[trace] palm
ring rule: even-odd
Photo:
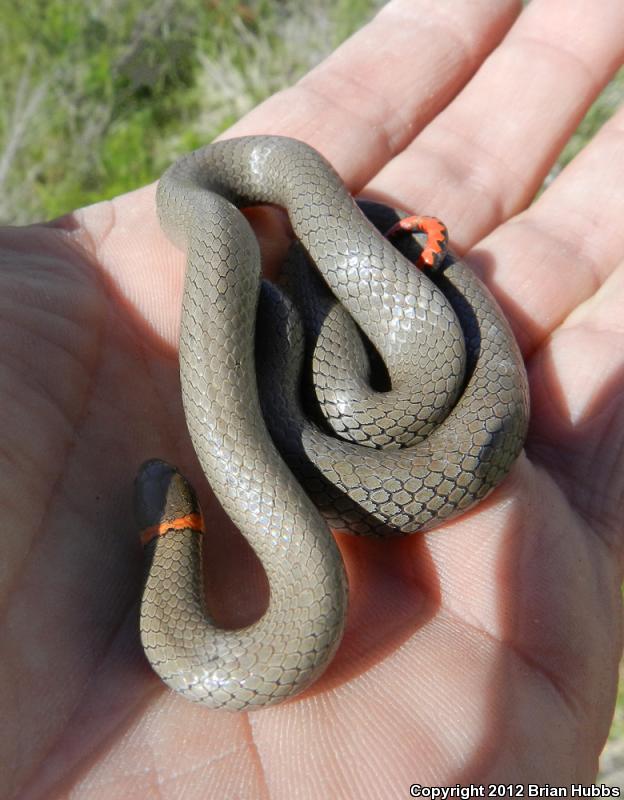
[[[565,2],[550,30],[547,21],[556,1],[534,0],[530,14],[469,83],[469,56],[457,64],[452,36],[436,47],[454,66],[431,71],[422,91],[404,76],[406,68],[424,74],[426,35],[418,21],[393,18],[405,4],[391,3],[380,18],[289,95],[278,95],[237,126],[233,134],[269,131],[304,137],[326,154],[355,190],[371,181],[368,193],[397,205],[444,217],[455,243],[493,288],[514,326],[527,360],[532,392],[532,425],[527,447],[508,480],[479,510],[437,532],[392,543],[341,538],[351,584],[351,607],[346,640],[325,677],[310,693],[288,704],[250,716],[204,711],[169,694],[153,677],[139,651],[136,614],[142,561],[131,512],[131,479],[142,458],[161,454],[198,476],[182,419],[174,345],[184,261],[157,229],[151,188],[87,209],[61,225],[5,233],[1,297],[5,332],[2,498],[5,510],[0,695],[1,795],[51,798],[74,786],[77,797],[151,797],[157,783],[161,796],[283,797],[298,791],[315,796],[400,796],[414,782],[432,785],[494,781],[590,781],[610,721],[620,645],[619,616],[620,542],[623,487],[620,320],[624,289],[622,214],[624,195],[616,117],[536,205],[507,223],[526,205],[587,101],[622,57],[622,10],[618,0],[605,3],[601,19],[577,47],[575,57],[592,63],[593,81],[529,43],[537,30],[563,49],[574,19]],[[264,602],[259,572],[239,537],[216,512],[208,570],[222,580],[222,621],[243,624]],[[515,4],[495,0],[481,16],[459,2],[455,18],[470,56],[483,58],[510,25]],[[527,76],[517,66],[525,58],[542,89],[528,98],[515,127],[508,124]],[[372,40],[389,47],[400,70],[370,73],[368,54]],[[327,127],[318,133],[303,126],[321,115],[305,109],[313,96],[322,108]],[[417,138],[410,138],[466,83],[466,87]],[[553,118],[550,86],[559,99],[574,98]],[[289,108],[304,108],[297,123],[290,121]],[[362,82],[344,82],[359,70]],[[378,96],[387,104],[380,120]]]

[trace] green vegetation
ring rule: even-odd
[[[614,111],[624,100],[624,69],[621,69],[607,86],[588,111],[575,132],[563,150],[559,159],[549,177],[551,179],[573,159],[600,128],[612,115]]]
[[[312,5],[302,0],[275,3],[268,0],[214,0],[199,4],[191,0],[125,0],[0,0],[0,107],[3,111],[0,120],[0,217],[15,222],[55,216],[77,206],[108,198],[156,178],[175,153],[206,143],[261,100],[297,79],[372,15],[381,0],[323,0]]]
[[[266,97],[296,80],[374,14],[384,0],[281,0],[204,0],[34,0],[0,0],[0,218],[15,223],[53,217],[88,203],[109,198],[155,179],[175,155],[208,141]],[[569,162],[624,98],[624,70],[620,72],[587,114],[550,177]],[[612,737],[624,738],[624,688],[621,684]]]
[[[73,208],[113,196],[155,179],[176,154],[207,142],[266,97],[295,81],[371,17],[384,0],[319,0],[313,4],[303,0],[208,0],[200,4],[190,0],[17,0],[0,0],[0,173],[0,219],[17,222],[54,217]],[[624,73],[620,75],[588,115],[562,157],[561,164],[569,160],[611,112],[624,93]]]
[[[622,673],[624,669],[624,663],[620,668],[620,679],[618,689],[615,715],[611,727],[609,735],[609,740],[624,740],[624,676]]]

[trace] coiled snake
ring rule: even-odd
[[[170,239],[188,254],[180,340],[180,372],[187,425],[201,465],[219,501],[261,558],[270,586],[269,608],[258,622],[241,630],[217,629],[204,607],[201,578],[201,515],[193,491],[176,469],[156,459],[143,465],[136,482],[136,506],[149,562],[141,609],[141,637],[148,659],[164,681],[187,698],[216,708],[245,709],[276,703],[306,688],[328,665],[341,639],[347,603],[346,573],[329,527],[360,534],[393,535],[424,530],[473,506],[503,479],[523,446],[528,416],[528,390],[522,358],[509,327],[490,294],[467,266],[449,254],[430,277],[410,263],[365,217],[328,163],[312,148],[296,140],[273,136],[257,136],[218,142],[179,159],[161,178],[156,196],[161,224]],[[266,203],[286,208],[297,240],[282,290],[261,284],[259,247],[240,207]],[[369,355],[382,357],[391,387],[371,384]],[[307,250],[323,279],[300,268]],[[373,209],[385,228],[396,219],[392,211]],[[313,390],[304,400],[300,383]],[[301,372],[305,350],[309,365]]]

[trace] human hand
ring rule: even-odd
[[[394,205],[444,218],[455,246],[491,287],[512,323],[526,359],[532,393],[532,423],[526,451],[502,486],[477,510],[435,532],[390,543],[339,537],[350,580],[351,604],[345,641],[328,671],[313,689],[281,707],[241,716],[194,707],[165,690],[146,665],[140,649],[136,613],[143,565],[131,507],[131,483],[140,461],[159,455],[181,466],[202,490],[182,417],[175,348],[185,258],[161,234],[155,215],[153,186],[76,213],[52,224],[2,232],[3,375],[2,488],[4,519],[0,653],[0,796],[23,798],[82,797],[392,797],[408,793],[408,786],[527,781],[557,783],[591,782],[612,711],[620,650],[620,611],[624,355],[618,336],[624,290],[624,168],[621,111],[534,204],[524,211],[583,112],[624,56],[624,11],[619,0],[605,0],[598,15],[589,0],[534,0],[501,44],[520,5],[512,0],[450,1],[444,4],[389,3],[377,19],[293,88],[260,106],[226,134],[277,133],[301,137],[325,154],[353,189]],[[215,612],[224,623],[241,624],[259,614],[267,595],[257,563],[203,488],[204,504],[213,532],[206,543]],[[280,221],[255,214],[263,232]]]

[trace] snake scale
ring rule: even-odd
[[[193,491],[177,469],[157,459],[145,463],[137,476],[135,498],[148,564],[141,608],[141,639],[150,664],[166,683],[187,698],[214,708],[241,710],[271,705],[304,690],[323,672],[341,641],[347,605],[347,586],[343,563],[329,527],[362,535],[399,535],[427,529],[468,509],[484,497],[504,478],[522,448],[528,421],[528,387],[522,359],[509,326],[489,292],[466,265],[448,253],[441,267],[429,276],[409,262],[367,219],[326,160],[305,143],[284,137],[256,136],[218,142],[180,158],[162,176],[156,193],[159,218],[166,235],[188,254],[180,337],[180,374],[187,426],[200,463],[218,499],[262,561],[271,590],[267,611],[257,622],[241,630],[219,629],[204,606],[201,561],[202,517]],[[250,226],[238,208],[269,203],[286,208],[297,240],[280,289],[260,282],[260,249]],[[384,360],[386,374],[375,378],[368,358]],[[384,227],[391,210],[366,210]],[[309,254],[322,278],[302,267]]]

